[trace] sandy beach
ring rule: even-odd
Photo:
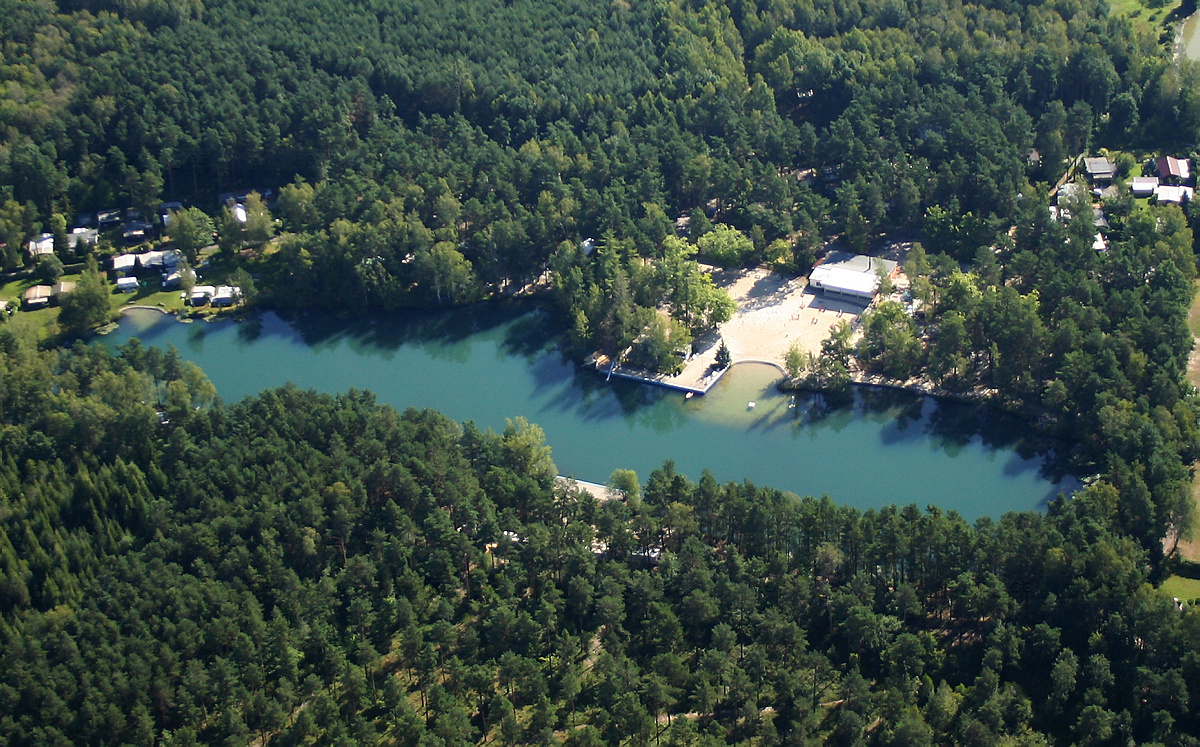
[[[700,268],[711,274],[716,285],[726,290],[739,307],[733,316],[715,331],[694,341],[695,352],[679,375],[672,376],[619,368],[613,375],[638,379],[681,390],[704,394],[724,372],[715,368],[715,359],[722,340],[727,345],[733,363],[758,362],[776,366],[783,375],[788,350],[795,344],[803,351],[819,352],[832,327],[842,320],[854,325],[868,308],[865,304],[828,297],[809,288],[806,278],[784,276],[764,268],[744,269],[726,269],[702,264]],[[906,242],[893,242],[877,255],[903,263],[910,245]],[[907,286],[907,280],[901,272],[893,282],[897,293]]]
[[[679,375],[674,376],[619,369],[616,375],[626,375],[673,388],[701,393],[707,391],[724,372],[714,366],[722,339],[729,349],[733,363],[758,362],[774,365],[783,373],[786,355],[791,346],[798,343],[801,349],[818,352],[833,325],[842,320],[853,323],[862,313],[865,307],[851,302],[828,299],[808,289],[806,279],[782,276],[765,269],[725,269],[702,265],[704,270],[711,273],[716,284],[727,290],[739,307],[734,315],[715,332],[697,339],[694,345],[696,351]]]

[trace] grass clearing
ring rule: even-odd
[[[1183,600],[1200,599],[1200,579],[1192,579],[1176,575],[1172,575],[1159,588],[1174,597]]]
[[[1142,30],[1158,30],[1164,28],[1169,21],[1174,17],[1182,4],[1182,0],[1171,0],[1161,7],[1151,8],[1141,0],[1109,0],[1110,14],[1116,16],[1126,16],[1138,27]]]
[[[142,280],[137,291],[132,294],[113,293],[113,306],[114,310],[130,305],[151,306],[174,312],[184,308],[182,293],[180,289],[170,290],[163,290],[159,280],[153,278]]]

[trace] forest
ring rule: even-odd
[[[1151,586],[1146,552],[1110,526],[1117,490],[1096,484],[1040,513],[1014,513],[969,524],[956,514],[912,506],[862,511],[746,483],[719,484],[706,472],[694,482],[667,462],[643,481],[614,475],[627,492],[607,501],[557,483],[552,454],[538,427],[518,418],[497,434],[426,411],[395,412],[361,391],[333,397],[284,387],[229,405],[214,401],[211,383],[176,354],[129,343],[113,354],[98,344],[42,351],[2,330],[0,463],[0,740],[14,745],[94,743],[453,744],[1039,744],[1193,743],[1200,727],[1192,705],[1200,694],[1200,619]]]
[[[1200,137],[1200,69],[1099,0],[748,0],[710,1],[350,0],[0,0],[0,270],[23,272],[25,241],[45,231],[63,240],[75,215],[122,207],[157,216],[162,200],[185,203],[168,235],[190,258],[217,233],[220,260],[257,279],[263,304],[290,311],[388,312],[546,289],[562,312],[570,354],[625,353],[655,368],[733,310],[696,261],[805,273],[831,236],[860,251],[896,235],[922,240],[905,267],[925,314],[882,303],[854,349],[837,333],[812,366],[838,380],[851,360],[897,382],[920,376],[951,392],[981,392],[1043,431],[1077,444],[1088,487],[1046,511],[969,522],[932,506],[860,511],[759,486],[676,474],[670,462],[606,502],[556,484],[552,455],[537,426],[519,419],[497,434],[429,412],[392,412],[361,391],[333,397],[283,388],[230,405],[174,350],[88,345],[48,348],[0,327],[0,735],[5,744],[135,743],[666,744],[1193,743],[1199,737],[1200,619],[1152,587],[1174,568],[1162,539],[1191,531],[1200,403],[1185,380],[1200,208],[1145,205],[1123,191],[1103,202],[1112,227],[1108,252],[1093,251],[1090,203],[1073,205],[1068,222],[1050,219],[1051,191],[1076,156],[1103,148],[1188,154]],[[217,193],[252,190],[244,225],[219,203]],[[68,333],[92,326],[77,312]]]
[[[282,235],[267,256],[247,254],[275,306],[359,310],[461,302],[523,288],[556,266],[580,269],[589,291],[566,309],[578,339],[603,350],[640,333],[658,290],[638,275],[644,261],[662,259],[666,239],[679,234],[707,260],[736,265],[766,262],[803,273],[831,232],[861,250],[881,231],[948,234],[962,260],[1007,234],[1029,185],[1058,180],[1069,159],[1097,145],[1186,149],[1200,134],[1200,75],[1192,64],[1177,64],[1156,38],[1096,1],[1066,0],[1026,4],[948,0],[842,0],[608,3],[465,0],[448,7],[422,0],[358,0],[346,3],[208,0],[5,0],[0,108],[0,223],[10,268],[20,264],[23,239],[42,231],[60,231],[77,213],[130,206],[153,216],[161,200],[184,200],[222,222],[216,193],[252,189],[269,192]],[[715,226],[736,228],[741,240],[702,240]],[[238,238],[229,245],[262,245],[276,226]],[[576,256],[585,238],[598,246],[595,255]]]
[[[1184,154],[1200,137],[1200,69],[1103,3],[1061,0],[1039,3],[867,0],[609,3],[466,0],[449,8],[421,0],[336,3],[151,0],[64,0],[56,4],[4,0],[0,159],[0,222],[10,267],[21,263],[19,246],[39,230],[61,231],[75,212],[127,205],[154,215],[161,198],[191,202],[169,233],[190,258],[216,228],[224,262],[258,278],[261,302],[280,309],[361,312],[469,302],[532,288],[549,289],[569,328],[563,347],[580,359],[596,351],[660,370],[675,367],[691,341],[733,312],[729,299],[698,268],[697,259],[729,266],[769,264],[785,272],[804,273],[831,235],[861,251],[892,235],[923,240],[906,269],[928,311],[921,320],[885,304],[871,319],[856,351],[831,338],[818,368],[836,380],[850,361],[897,381],[920,375],[951,391],[983,391],[1051,433],[1087,447],[1085,472],[1097,473],[1123,495],[1114,520],[1161,565],[1161,537],[1186,533],[1191,523],[1190,468],[1197,454],[1197,403],[1183,377],[1192,340],[1187,325],[1200,207],[1145,206],[1126,191],[1105,200],[1112,250],[1095,253],[1083,203],[1068,224],[1049,219],[1050,192],[1076,156],[1104,147],[1123,149],[1120,179],[1139,173],[1130,153],[1143,149]],[[252,189],[244,225],[215,202],[216,192]]]

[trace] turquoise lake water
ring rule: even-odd
[[[763,364],[736,365],[708,395],[687,400],[681,394],[631,382],[610,381],[563,358],[554,346],[558,330],[548,312],[526,304],[480,306],[446,312],[410,313],[381,318],[287,322],[269,311],[247,320],[183,323],[154,311],[131,311],[105,341],[115,345],[137,335],[147,345],[177,347],[184,358],[200,364],[227,402],[285,383],[332,393],[355,388],[373,391],[380,402],[399,408],[434,408],[459,421],[473,420],[482,427],[503,430],[506,418],[523,415],[543,428],[560,473],[604,483],[615,468],[634,469],[642,479],[670,458],[680,472],[696,480],[705,467],[721,482],[748,480],[805,495],[828,495],[835,501],[865,509],[895,503],[935,504],[969,518],[1044,507],[1047,500],[1077,484],[1070,477],[1058,484],[1046,475],[1046,460],[1021,438],[1022,428],[988,411],[878,390],[860,391],[853,404],[834,407],[818,396],[789,397],[774,390],[779,371]]]

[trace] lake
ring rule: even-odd
[[[748,480],[805,495],[828,495],[835,501],[864,509],[898,503],[935,504],[968,517],[1041,508],[1062,489],[1069,493],[1077,483],[1070,477],[1059,483],[1048,476],[1047,459],[1023,435],[1026,429],[989,410],[881,390],[860,390],[850,405],[832,406],[820,395],[790,397],[775,390],[779,370],[763,364],[737,364],[708,395],[687,400],[679,393],[632,382],[610,381],[563,358],[555,346],[560,329],[549,310],[514,302],[435,312],[415,312],[349,321],[315,318],[289,322],[268,311],[244,320],[184,323],[152,310],[131,310],[105,340],[116,345],[136,335],[147,345],[176,346],[184,358],[199,363],[227,402],[288,382],[332,394],[354,388],[373,391],[381,404],[436,409],[459,421],[474,420],[480,427],[504,430],[505,419],[522,415],[543,428],[560,473],[603,484],[616,468],[634,469],[642,480],[667,458],[694,481],[706,467],[720,482]]]

